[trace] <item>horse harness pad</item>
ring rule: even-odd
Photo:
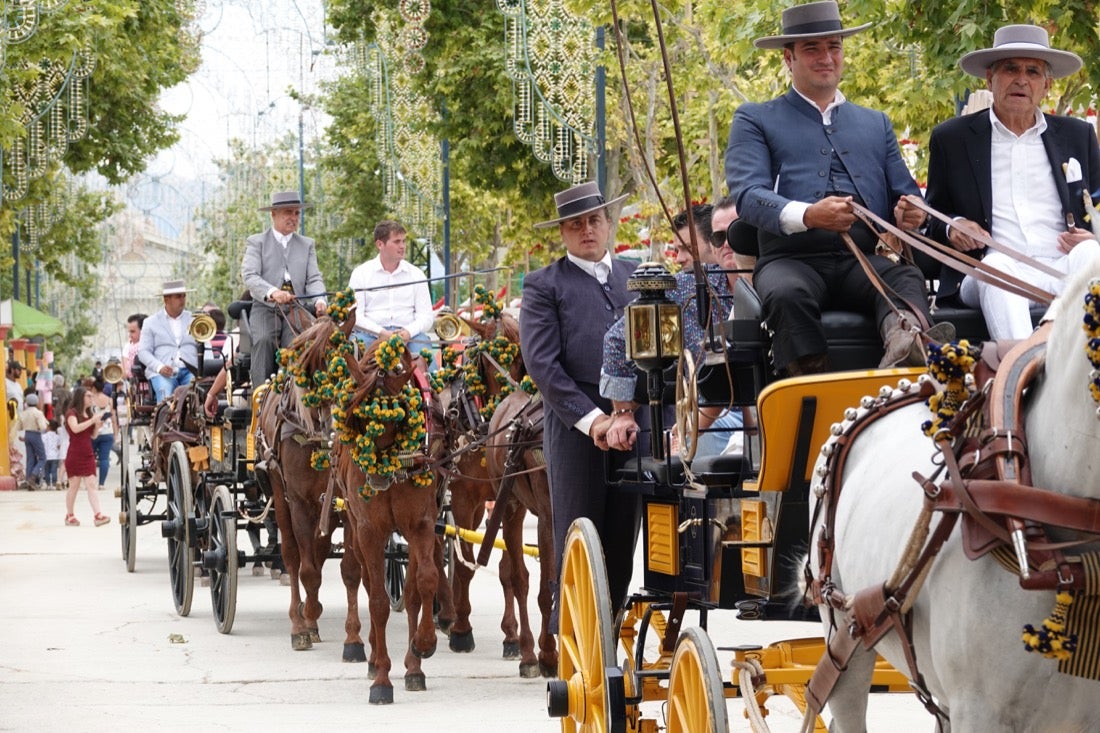
[[[855,438],[878,418],[928,397],[935,391],[934,380],[922,376],[920,390],[883,388],[883,399],[868,404],[825,444],[826,470],[813,490],[819,499],[812,526],[820,516],[822,524],[818,539],[819,565],[816,579],[807,564],[805,571],[812,601],[829,608],[832,628],[828,646],[807,687],[807,706],[818,714],[860,643],[870,651],[891,629],[899,633],[915,691],[926,708],[943,722],[948,719],[929,694],[918,667],[910,627],[910,607],[941,548],[961,515],[963,552],[972,560],[994,551],[1001,558],[1020,558],[1003,564],[1020,574],[1020,587],[1031,590],[1084,590],[1092,594],[1095,582],[1082,569],[1082,557],[1068,557],[1061,551],[1100,539],[1100,500],[1069,496],[1032,486],[1024,425],[1023,394],[1042,370],[1050,326],[1046,324],[1005,354],[1003,344],[986,348],[975,375],[985,387],[970,399],[935,440],[944,462],[931,478],[913,474],[925,495],[924,506],[901,566],[889,581],[848,595],[832,583],[835,519],[845,461]],[[1044,525],[1084,533],[1084,538],[1058,543],[1049,542]],[[940,518],[929,534],[934,513]],[[840,626],[834,616],[839,613],[844,619]]]

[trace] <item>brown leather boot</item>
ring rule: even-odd
[[[884,348],[884,355],[878,368],[888,368],[898,366],[925,366],[926,356],[923,348],[922,335],[917,326],[919,322],[915,315],[907,311],[900,311],[900,316],[891,313],[884,319],[880,327]],[[922,334],[928,340],[942,343],[956,339],[954,325],[944,322],[934,325]]]
[[[810,375],[829,371],[831,367],[827,354],[813,354],[801,357],[789,363],[785,369],[785,374],[789,377]]]

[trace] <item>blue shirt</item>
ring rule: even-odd
[[[604,338],[603,360],[600,379],[600,395],[612,400],[626,402],[634,400],[637,372],[635,364],[627,359],[625,347],[625,316],[611,326]],[[702,363],[701,357],[705,344],[705,332],[699,322],[695,280],[692,271],[682,271],[676,275],[677,287],[667,294],[671,300],[682,306],[682,343],[684,347],[692,350],[698,365]],[[723,322],[728,316],[731,303],[731,291],[726,274],[720,271],[717,265],[706,265],[707,277],[710,286],[712,317],[711,322]]]

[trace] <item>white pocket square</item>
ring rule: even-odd
[[[1082,171],[1079,161],[1075,158],[1071,157],[1067,162],[1063,164],[1063,168],[1066,178],[1067,183],[1074,183],[1082,180]]]

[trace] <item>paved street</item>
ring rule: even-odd
[[[499,612],[503,606],[494,568],[479,570],[472,589],[477,650],[467,656],[450,653],[442,636],[437,654],[424,662],[428,691],[408,694],[401,685],[404,615],[390,617],[389,639],[394,658],[395,704],[388,706],[368,706],[366,666],[340,662],[345,601],[336,563],[326,564],[322,598],[326,610],[319,623],[323,642],[307,652],[293,652],[289,645],[288,589],[267,577],[241,574],[235,624],[230,636],[217,633],[210,609],[209,590],[196,584],[192,613],[185,619],[176,615],[169,590],[165,544],[155,523],[139,528],[136,572],[128,574],[120,557],[118,502],[109,488],[100,494],[112,524],[95,528],[84,495],[77,500],[81,528],[63,527],[63,492],[0,492],[0,581],[6,632],[0,650],[0,730],[103,731],[152,725],[162,730],[301,730],[322,724],[327,730],[366,725],[375,730],[418,732],[442,728],[451,733],[494,733],[561,730],[545,713],[545,681],[519,679],[516,662],[500,660]],[[711,613],[711,636],[720,647],[820,634],[816,624],[740,622],[729,612]],[[931,730],[931,720],[910,696],[876,695],[870,731]],[[779,699],[767,721],[775,731],[799,729],[793,705]],[[740,699],[728,702],[732,730],[749,730]],[[729,653],[719,652],[720,664],[728,670]],[[533,587],[538,565],[530,560]],[[366,617],[365,594],[361,591],[360,608]]]

